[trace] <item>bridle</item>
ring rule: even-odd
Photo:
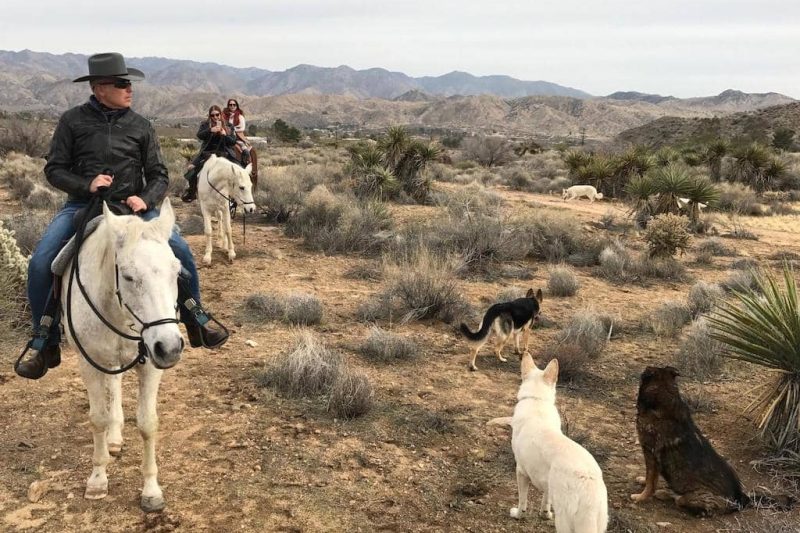
[[[230,196],[225,194],[213,185],[210,180],[210,172],[206,172],[206,180],[209,186],[218,194],[223,198],[228,201],[229,210],[231,219],[235,218],[236,209],[239,205],[235,199]],[[243,209],[242,215],[243,229],[243,244],[246,244],[246,213]],[[251,202],[242,202],[243,206],[251,205],[255,206],[255,201]]]
[[[141,326],[138,335],[131,335],[120,330],[106,319],[93,303],[80,279],[80,268],[79,264],[80,252],[83,243],[86,220],[83,220],[76,233],[76,249],[70,272],[67,291],[67,324],[75,345],[81,354],[92,367],[101,372],[110,375],[116,375],[126,372],[138,364],[144,364],[148,356],[152,358],[152,354],[143,339],[142,335],[148,328],[171,323],[178,324],[179,320],[175,318],[164,318],[149,322],[143,321],[123,299],[119,282],[119,267],[115,256],[114,262],[115,272],[115,291],[120,307],[126,310]],[[77,337],[72,319],[72,293],[73,281],[74,279],[83,297],[94,314],[109,329],[122,338],[138,342],[138,352],[136,357],[129,363],[117,369],[108,369],[99,364],[90,357]],[[91,201],[97,201],[98,197],[94,197]]]

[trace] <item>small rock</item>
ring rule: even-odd
[[[258,345],[258,343],[257,342],[250,339],[249,339],[245,341],[245,343],[246,345],[252,347],[257,347]]]
[[[660,527],[665,528],[671,526],[671,523],[669,522],[656,522],[656,525]]]
[[[29,486],[28,493],[28,498],[30,502],[35,503],[39,501],[48,491],[50,487],[50,480],[38,480],[40,481],[35,481]]]

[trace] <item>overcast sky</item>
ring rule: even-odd
[[[352,0],[234,1],[138,0],[134,2],[38,0],[4,2],[0,23],[0,49],[17,51],[25,49],[49,53],[119,51],[130,57],[158,56],[280,71],[302,63],[328,67],[347,65],[357,69],[380,67],[414,76],[437,76],[457,69],[476,75],[503,74],[525,80],[544,80],[602,95],[625,89],[681,97],[713,95],[730,88],[751,92],[778,92],[800,99],[800,1],[796,0],[609,0],[481,0],[452,0],[362,1]]]

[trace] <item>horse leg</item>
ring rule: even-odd
[[[156,368],[151,363],[136,366],[139,380],[139,391],[137,417],[137,425],[143,440],[143,449],[142,472],[144,483],[142,491],[140,505],[144,512],[157,512],[163,510],[166,504],[157,479],[158,471],[156,460],[155,445],[158,428],[158,417],[156,409],[157,396],[160,382],[163,371]]]
[[[204,230],[204,234],[206,241],[206,246],[203,258],[203,263],[210,266],[213,247],[213,232],[211,220],[212,212],[206,204],[206,198],[201,198],[200,200],[202,216],[203,216]]]
[[[235,259],[236,255],[234,248],[232,237],[231,218],[229,209],[223,213],[224,228],[224,232],[227,240],[228,257],[231,262]]]
[[[87,391],[90,405],[89,414],[90,423],[92,430],[94,447],[92,459],[93,467],[92,472],[87,481],[84,497],[93,500],[104,498],[108,492],[108,482],[106,468],[110,460],[107,443],[107,430],[109,423],[108,405],[106,395],[105,376],[91,368],[87,364],[83,364],[80,369]]]
[[[224,208],[218,208],[216,213],[218,222],[218,247],[226,251],[228,247],[226,237],[224,231],[224,220],[225,214],[229,212]]]
[[[116,456],[120,455],[122,449],[123,441],[122,431],[124,423],[124,415],[122,407],[121,392],[121,375],[113,375],[105,378],[110,400],[110,414],[107,436],[108,451],[112,456]]]

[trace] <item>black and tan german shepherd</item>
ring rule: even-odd
[[[466,324],[461,323],[460,328],[462,332],[473,345],[473,351],[469,366],[470,370],[477,370],[475,362],[479,351],[489,339],[493,330],[499,338],[494,351],[501,362],[507,361],[501,354],[503,348],[509,337],[514,335],[516,354],[522,354],[528,347],[530,332],[540,313],[540,307],[543,297],[541,288],[534,294],[533,289],[529,289],[525,297],[492,305],[485,314],[477,332],[472,332]],[[519,340],[520,333],[522,334],[524,343],[524,350],[520,351]]]

